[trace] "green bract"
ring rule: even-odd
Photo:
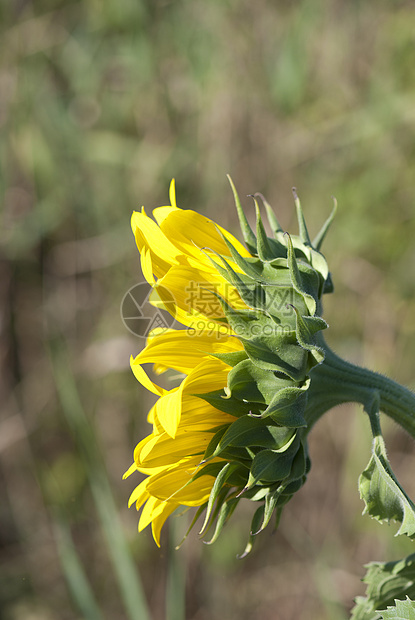
[[[240,499],[245,498],[262,502],[251,523],[251,536],[246,551],[250,551],[253,536],[265,528],[275,510],[278,519],[282,508],[303,484],[310,467],[307,443],[307,413],[308,394],[311,383],[310,371],[324,360],[324,353],[316,335],[328,326],[321,316],[322,295],[333,290],[327,263],[320,251],[320,247],[334,214],[335,209],[315,240],[311,243],[299,200],[295,193],[299,236],[284,233],[269,205],[262,197],[273,236],[267,237],[257,201],[253,196],[256,212],[256,234],[252,231],[242,209],[236,189],[230,179],[245,243],[252,256],[244,258],[227,239],[223,237],[233,260],[240,270],[236,272],[225,258],[219,255],[210,259],[214,267],[229,284],[235,287],[247,308],[236,310],[218,295],[223,311],[223,320],[227,322],[243,345],[243,352],[216,355],[231,366],[225,391],[197,395],[219,409],[238,417],[236,421],[217,429],[204,455],[204,464],[219,456],[227,461],[226,465],[208,464],[201,468],[195,477],[214,472],[217,479],[211,492],[202,533],[217,520],[212,540],[216,539],[226,521]]]

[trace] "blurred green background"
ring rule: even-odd
[[[357,477],[368,461],[371,441],[368,422],[357,407],[345,406],[323,418],[311,435],[312,468],[307,484],[286,508],[277,534],[263,533],[252,556],[240,562],[235,557],[244,547],[252,512],[242,507],[214,547],[204,546],[193,533],[178,553],[170,550],[185,526],[175,519],[160,551],[147,531],[137,535],[137,513],[126,508],[128,495],[139,479],[120,480],[131,462],[133,446],[148,432],[145,416],[151,401],[129,371],[129,354],[137,354],[143,344],[124,328],[119,310],[124,293],[143,278],[129,222],[132,210],[167,205],[169,180],[175,176],[179,206],[203,212],[236,233],[233,199],[225,175],[230,172],[241,196],[260,190],[274,207],[283,226],[296,233],[291,187],[296,185],[312,234],[331,210],[333,194],[340,210],[324,247],[337,290],[326,302],[327,340],[340,354],[414,387],[415,315],[415,7],[411,1],[281,0],[78,0],[1,0],[0,79],[1,236],[0,447],[0,619],[11,620],[134,619],[203,620],[344,620],[356,595],[364,592],[362,565],[371,560],[395,559],[415,551],[408,540],[393,539],[394,530],[359,515],[363,508],[357,492]],[[385,421],[390,461],[410,494],[415,495],[413,441]],[[242,200],[251,217],[251,200]]]

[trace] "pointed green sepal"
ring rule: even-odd
[[[259,258],[252,257],[249,259],[242,257],[230,241],[219,231],[223,239],[229,250],[231,256],[234,261],[247,276],[251,277],[255,282],[261,275],[262,267],[262,263]]]
[[[307,373],[307,360],[308,354],[302,347],[298,345],[295,332],[282,332],[280,335],[277,331],[276,335],[260,337],[260,336],[247,339],[242,336],[239,338],[243,345],[245,350],[253,364],[262,370],[275,371],[281,372],[294,381],[300,381],[304,380]]]
[[[319,232],[313,240],[312,246],[318,251],[320,251],[322,244],[331,225],[334,219],[337,212],[337,200],[333,196],[334,205],[332,210],[329,216],[323,225]]]
[[[258,203],[255,197],[251,196],[254,200],[256,215],[256,222],[257,244],[257,251],[259,258],[264,262],[272,261],[275,257],[273,253],[265,230],[263,224]]]
[[[209,460],[213,458],[216,449],[221,439],[226,432],[229,425],[224,425],[217,430],[214,434],[208,445],[205,450],[202,463],[208,462]]]
[[[252,550],[255,540],[255,536],[258,529],[264,517],[264,506],[262,505],[256,510],[252,519],[251,526],[251,530],[249,535],[248,542],[242,554],[238,555],[236,559],[242,559],[246,557]]]
[[[187,538],[187,537],[193,528],[203,511],[206,507],[208,503],[205,503],[198,507],[198,508],[193,518],[191,523],[182,539],[179,544],[175,546],[175,550],[179,550]]]
[[[307,403],[307,391],[310,384],[310,378],[303,387],[287,387],[278,391],[271,400],[267,408],[262,414],[261,418],[266,418],[270,416],[277,424],[291,428],[307,427],[307,423],[304,417],[304,414]]]
[[[215,253],[222,262],[224,267],[217,264],[211,257],[207,256],[215,268],[222,276],[226,280],[235,287],[241,298],[248,307],[255,308],[263,308],[265,305],[265,293],[260,285],[248,276],[249,280],[247,281],[241,278],[240,274],[234,271],[225,258],[215,252]]]
[[[286,376],[277,376],[274,371],[266,370],[260,368],[249,359],[243,361],[239,364],[231,369],[228,375],[228,389],[233,397],[244,402],[253,403],[269,403],[276,392],[281,389],[292,385],[292,381]]]
[[[263,520],[259,528],[256,532],[252,532],[255,536],[266,528],[271,518],[275,511],[277,511],[277,517],[275,526],[275,530],[278,527],[279,521],[281,515],[281,511],[283,507],[287,500],[283,495],[283,491],[286,485],[281,485],[273,492],[268,493],[265,499],[264,511],[263,516]]]
[[[298,450],[300,443],[299,437],[295,434],[289,442],[287,442],[283,448],[279,450],[264,449],[256,454],[253,460],[249,475],[248,482],[245,488],[247,490],[258,484],[273,484],[284,481],[290,474],[294,458]]]
[[[302,242],[307,246],[312,246],[311,242],[307,228],[304,216],[299,198],[295,187],[292,188],[296,210],[299,229],[299,235]]]
[[[248,357],[245,351],[235,351],[233,352],[217,354],[212,354],[212,356],[222,361],[226,364],[232,367],[236,366],[240,362],[248,358]]]
[[[230,398],[226,398],[223,390],[219,390],[204,394],[193,394],[196,396],[207,402],[215,408],[219,410],[232,415],[236,417],[240,417],[255,412],[259,413],[264,408],[260,404],[247,402]]]
[[[248,249],[251,253],[256,254],[257,252],[257,243],[256,238],[249,224],[245,214],[242,208],[238,193],[230,176],[231,175],[227,175],[228,180],[231,186],[234,197],[235,204],[243,237]]]
[[[248,447],[253,446],[271,449],[281,449],[291,440],[294,433],[294,429],[273,425],[258,418],[247,416],[243,416],[231,424],[219,441],[213,456],[220,456],[221,452],[229,446],[238,447]]]
[[[268,220],[271,228],[275,234],[282,233],[284,232],[272,208],[265,198],[261,193],[257,192],[253,195],[256,197],[259,197],[263,203],[266,210]]]
[[[239,498],[233,497],[223,502],[220,508],[216,523],[215,531],[212,537],[209,541],[203,541],[204,543],[209,545],[215,542],[219,536],[224,526],[234,511],[236,507],[239,502]]]
[[[309,317],[307,316],[301,316],[295,306],[292,306],[296,314],[296,318],[297,324],[296,333],[298,341],[303,348],[311,352],[317,364],[320,363],[324,360],[325,355],[324,350],[315,343],[315,334],[328,327],[327,323],[322,317],[314,316]]]
[[[230,326],[236,334],[238,338],[245,336],[249,337],[252,330],[252,326],[253,322],[258,322],[260,314],[260,310],[236,310],[222,297],[214,291],[210,291],[219,301]]]
[[[203,534],[211,516],[213,509],[215,503],[221,491],[227,480],[232,473],[238,469],[239,465],[234,463],[226,463],[220,470],[216,476],[215,481],[210,494],[207,506],[205,518],[200,531],[199,530],[199,534]]]
[[[317,272],[311,267],[303,263],[299,264],[296,259],[291,238],[289,234],[285,233],[287,241],[288,256],[287,257],[288,265],[293,286],[296,291],[303,295],[308,309],[311,316],[315,314],[317,305],[316,302],[318,298],[319,282],[319,278]]]

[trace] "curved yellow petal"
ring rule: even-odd
[[[200,319],[201,323],[197,331],[210,329],[204,325],[212,324],[216,321],[224,321],[224,312],[217,295],[224,299],[235,309],[245,309],[246,305],[241,299],[236,289],[228,283],[217,273],[202,272],[185,265],[172,266],[163,278],[158,279],[159,294],[161,299],[165,302],[166,306],[174,299],[174,317],[181,322],[184,314],[187,326],[194,326]]]
[[[231,352],[242,350],[242,345],[236,337],[218,334],[212,338],[211,332],[206,331],[194,332],[187,330],[167,330],[156,336],[152,335],[145,348],[135,359],[135,363],[154,363],[158,365],[159,372],[171,367],[188,375],[206,356],[214,354]]]
[[[170,203],[173,207],[177,208],[176,200],[175,185],[175,181],[174,177],[171,181],[169,189],[169,195]]]
[[[215,358],[207,358],[200,363],[188,376],[183,382],[182,387],[183,393],[192,395],[203,394],[223,389],[227,384],[227,378],[229,373],[230,367],[220,360]]]
[[[203,475],[192,481],[192,477],[198,468],[190,463],[182,463],[150,478],[147,488],[151,495],[165,501],[173,501],[183,505],[194,506],[199,506],[208,500],[215,479],[209,475]]]
[[[180,421],[181,415],[181,403],[183,382],[180,386],[164,394],[163,398],[161,398],[156,402],[153,410],[153,414],[170,437],[174,438],[176,434]]]
[[[162,514],[164,508],[166,503],[165,501],[161,500],[154,496],[150,496],[144,505],[141,513],[138,525],[138,531],[140,532],[144,529],[156,518]]]
[[[156,543],[159,548],[160,546],[160,536],[161,530],[166,520],[180,505],[180,504],[172,502],[163,502],[163,506],[161,511],[159,515],[153,518],[151,525],[153,538]]]
[[[151,252],[148,247],[144,246],[140,254],[141,260],[141,266],[144,277],[148,283],[154,286],[156,282],[152,271],[158,271],[154,268],[153,263],[152,256]]]
[[[205,358],[201,363],[196,366],[182,382],[179,387],[163,394],[163,397],[158,399],[153,408],[153,414],[167,433],[173,438],[175,437],[181,420],[182,404],[183,395],[191,395],[204,394],[213,391],[222,390],[227,384],[227,378],[229,371],[229,366],[220,360],[215,358]]]
[[[161,396],[165,394],[166,390],[152,382],[140,364],[136,363],[135,359],[131,356],[130,361],[130,365],[133,372],[137,380],[147,389],[156,395]]]
[[[131,226],[136,239],[137,246],[141,254],[143,248],[147,248],[151,251],[151,255],[154,272],[157,277],[162,277],[172,264],[178,264],[181,253],[169,239],[165,236],[160,228],[145,212],[144,207],[141,212],[133,212],[131,220]]]
[[[132,492],[129,499],[128,503],[128,507],[132,507],[131,506],[134,502],[138,511],[142,505],[149,499],[150,495],[147,489],[147,485],[150,478],[147,478],[140,483]]]
[[[158,207],[153,210],[153,216],[155,219],[159,227],[162,223],[173,211],[178,210],[177,207],[171,206],[161,206],[163,207]]]
[[[123,480],[127,478],[132,474],[136,472],[137,470],[135,463],[136,462],[134,462],[123,475],[122,478]]]
[[[192,210],[184,210],[178,209],[169,213],[167,217],[162,221],[160,227],[166,237],[173,241],[175,246],[181,250],[183,254],[201,258],[201,249],[207,248],[224,256],[229,256],[230,252],[220,233],[221,232],[232,244],[235,248],[242,256],[249,257],[250,253],[243,246],[231,233],[216,225],[213,221],[197,212]]]
[[[196,396],[184,393],[182,397],[182,407],[180,424],[179,428],[182,428],[189,432],[193,432],[197,430],[210,430],[219,426],[234,422],[236,418],[213,407],[207,402]]]
[[[187,431],[179,431],[173,440],[166,432],[160,435],[150,436],[150,441],[143,445],[135,457],[137,468],[144,467],[150,468],[160,466],[169,466],[184,458],[197,455],[202,457],[212,437],[212,433],[206,432],[196,432],[190,433]]]

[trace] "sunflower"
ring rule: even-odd
[[[263,200],[275,236],[267,238],[256,200],[257,218],[256,236],[252,231],[242,211],[236,190],[231,182],[246,247],[230,233],[199,213],[177,208],[174,179],[170,186],[170,205],[156,208],[151,219],[143,210],[132,215],[132,228],[140,254],[143,275],[153,288],[152,302],[169,310],[185,329],[156,331],[151,334],[143,351],[130,361],[133,372],[139,382],[159,398],[147,416],[153,431],[135,447],[134,460],[125,477],[137,471],[147,476],[132,492],[129,503],[141,511],[139,531],[151,524],[154,540],[159,545],[162,526],[171,513],[180,507],[198,507],[196,517],[206,508],[203,533],[215,525],[212,541],[216,538],[242,497],[260,503],[250,528],[253,535],[265,528],[275,510],[278,518],[283,506],[303,483],[310,465],[306,440],[306,409],[310,370],[325,357],[316,340],[316,334],[327,325],[319,315],[321,295],[332,288],[327,265],[317,245],[310,242],[299,204],[297,208],[301,236],[292,238],[284,234],[267,202]],[[142,366],[151,363],[156,376],[172,369],[181,375],[180,385],[167,390],[153,381]]]

